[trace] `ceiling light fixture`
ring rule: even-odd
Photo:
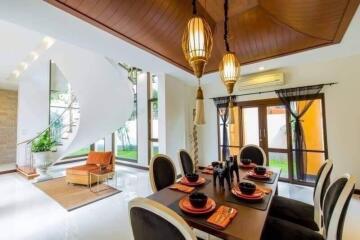
[[[209,25],[204,18],[197,14],[196,4],[196,0],[192,0],[193,13],[193,17],[188,21],[187,25],[182,37],[182,49],[186,59],[193,70],[195,76],[197,77],[199,86],[197,91],[196,102],[196,108],[195,113],[194,124],[199,125],[205,124],[204,111],[204,99],[202,90],[200,84],[200,79],[204,72],[205,67],[211,55],[213,45],[213,41],[211,29]]]
[[[260,71],[266,70],[265,69],[265,67],[262,66],[257,69]]]
[[[34,51],[33,51],[30,53],[32,61],[34,61],[38,59],[39,55],[39,54]]]
[[[22,69],[25,70],[28,68],[28,64],[24,62],[21,62],[20,64]]]
[[[231,52],[230,49],[228,39],[228,0],[224,0],[224,40],[226,52],[223,57],[219,65],[219,73],[222,80],[226,87],[227,91],[229,95],[229,123],[232,124],[234,123],[234,119],[233,104],[231,95],[233,92],[234,87],[236,83],[240,77],[240,64],[237,57],[234,52]]]
[[[20,71],[16,70],[15,69],[12,73],[16,79],[17,78],[18,78],[20,74]]]
[[[47,49],[51,47],[55,42],[55,39],[52,38],[48,36],[47,36],[43,38],[43,42],[45,43],[45,48]]]

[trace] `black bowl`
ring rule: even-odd
[[[220,163],[217,161],[215,161],[211,163],[212,167],[214,168],[219,167]]]
[[[191,204],[194,208],[201,208],[205,207],[206,204],[208,199],[207,195],[203,194],[205,193],[197,192],[195,192],[190,195],[189,196],[189,200]]]
[[[194,173],[190,173],[192,174],[187,174],[185,175],[187,180],[190,182],[197,182],[199,178],[199,175]]]
[[[255,167],[254,170],[255,173],[259,175],[264,175],[266,173],[267,169],[264,167]]]
[[[256,189],[256,185],[254,183],[248,182],[242,182],[240,183],[239,184],[239,188],[243,194],[245,194],[250,195],[254,193]]]
[[[251,159],[241,159],[241,163],[244,165],[250,165],[252,161]]]

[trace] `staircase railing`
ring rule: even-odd
[[[73,107],[77,100],[75,96],[72,96],[70,104],[66,107],[62,113],[54,120],[42,131],[36,135],[36,136],[21,142],[17,144],[20,149],[23,148],[20,152],[20,154],[25,154],[18,156],[17,169],[24,174],[28,176],[37,175],[36,170],[36,165],[33,152],[33,146],[36,141],[46,133],[49,132],[49,136],[51,140],[55,146],[51,150],[52,152],[56,152],[58,147],[62,145],[62,140],[67,139],[69,134],[73,132],[73,129],[77,124],[80,118],[75,115],[79,114],[79,109]],[[46,165],[50,165],[53,163],[49,161]],[[46,167],[45,165],[41,167]]]

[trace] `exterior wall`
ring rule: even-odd
[[[16,132],[17,130],[17,106],[18,98],[17,100],[18,93],[15,91],[4,90],[0,90],[0,150],[0,164],[7,163],[16,163],[16,142],[17,136]]]
[[[360,154],[360,109],[357,105],[359,98],[360,83],[359,79],[360,73],[360,55],[356,55],[351,57],[341,58],[331,61],[299,65],[298,66],[281,69],[285,74],[287,84],[281,88],[311,85],[330,82],[338,82],[339,84],[329,87],[324,87],[327,131],[327,136],[329,156],[334,162],[334,172],[333,176],[338,176],[348,172],[360,179],[360,162],[359,158]],[[208,98],[226,95],[226,90],[220,80],[203,86],[205,101],[205,115],[207,124],[199,129],[199,151],[201,164],[206,165],[217,159],[217,134],[216,109],[213,101]],[[271,98],[277,97],[273,92],[268,94],[254,95],[241,97],[240,100],[244,101]],[[276,89],[274,87],[245,91],[240,92],[242,93],[253,92]],[[234,94],[240,94],[237,88]],[[360,188],[359,182],[356,188]]]

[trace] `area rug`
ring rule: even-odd
[[[64,177],[57,178],[33,184],[57,202],[68,211],[71,211],[76,209],[87,205],[100,200],[114,195],[121,192],[120,190],[108,186],[104,184],[99,184],[99,189],[103,189],[108,188],[108,189],[101,191],[97,193],[91,192],[87,186],[67,184]],[[98,187],[94,185],[95,189]]]

